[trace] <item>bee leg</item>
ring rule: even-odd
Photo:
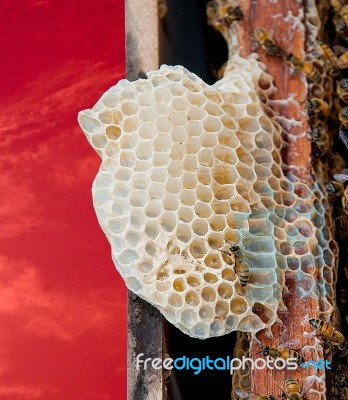
[[[230,256],[232,256],[232,253],[222,250],[220,250],[220,252],[224,253]]]

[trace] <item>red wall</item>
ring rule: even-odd
[[[106,399],[121,400],[126,399],[126,290],[111,260],[110,247],[96,220],[91,199],[91,185],[100,163],[99,157],[88,144],[76,121],[78,111],[93,106],[103,92],[124,76],[124,17],[123,0],[1,0],[0,5],[0,45],[1,51],[0,74],[0,296],[0,399],[18,399],[73,400]]]

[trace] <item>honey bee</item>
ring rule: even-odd
[[[239,21],[243,19],[244,15],[242,10],[240,6],[221,6],[223,7],[219,7],[218,12],[217,21],[225,23],[229,26],[231,25],[233,21]]]
[[[344,0],[331,0],[331,4],[335,12],[339,13],[343,5],[345,4]]]
[[[323,127],[316,127],[318,128],[313,128],[310,132],[311,139],[315,150],[313,154],[317,157],[320,157],[324,155],[329,149],[329,135],[325,128]]]
[[[348,131],[343,127],[341,127],[341,130],[339,132],[339,136],[340,138],[347,148],[348,148]]]
[[[320,47],[322,51],[322,55],[326,65],[330,68],[337,68],[337,64],[338,60],[336,56],[329,46],[328,46],[322,42],[317,42],[318,46]]]
[[[325,184],[325,188],[326,188],[329,200],[332,204],[336,199],[336,198],[343,195],[343,185],[341,182],[335,181],[331,181]]]
[[[312,64],[307,62],[305,62],[298,57],[294,55],[290,53],[286,55],[285,59],[286,61],[294,70],[301,71],[308,79],[312,81],[316,81],[320,80],[321,75],[317,68]]]
[[[348,106],[346,106],[341,109],[339,113],[339,119],[343,126],[344,127],[348,126]]]
[[[304,360],[301,354],[296,351],[297,350],[274,347],[265,346],[261,352],[265,357],[269,356],[270,360],[271,359],[281,358],[285,360],[292,358],[296,359],[296,363],[300,365]]]
[[[340,98],[343,102],[348,103],[348,79],[345,78],[345,79],[340,80],[337,85],[337,93]]]
[[[305,101],[305,106],[309,114],[323,114],[327,118],[330,114],[330,108],[329,104],[325,101],[321,99],[317,98],[313,98]]]
[[[295,379],[291,378],[287,378],[285,381],[285,390],[282,395],[282,398],[286,398],[288,400],[305,400],[304,394],[301,391],[301,389],[299,383]],[[308,388],[307,391],[309,390]]]
[[[223,250],[219,250],[222,252],[229,255],[234,263],[234,267],[236,275],[237,275],[239,280],[242,287],[244,287],[248,284],[250,276],[250,272],[248,263],[246,259],[243,255],[237,243],[242,239],[240,238],[233,244],[225,239],[226,242],[230,245],[229,252]]]
[[[318,332],[320,334],[318,335],[323,337],[325,341],[329,342],[332,346],[336,346],[339,350],[343,350],[347,348],[348,344],[347,340],[345,338],[342,333],[338,331],[331,325],[327,323],[323,320],[319,318],[313,318],[308,321]]]
[[[255,29],[254,34],[255,39],[259,42],[261,46],[267,53],[268,54],[275,57],[280,56],[281,52],[281,48],[277,45],[275,40],[271,37],[266,29],[261,27],[259,27]]]
[[[340,69],[344,69],[348,68],[348,52],[341,54],[340,57],[339,56],[338,60],[337,64]]]

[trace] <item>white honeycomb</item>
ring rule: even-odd
[[[162,66],[159,70],[148,73],[148,78],[130,82],[124,79],[106,92],[92,109],[79,112],[79,122],[90,143],[102,158],[102,164],[93,185],[93,200],[99,222],[111,245],[113,260],[129,289],[158,308],[167,319],[186,334],[202,339],[225,334],[237,330],[254,334],[278,321],[277,310],[281,306],[285,272],[294,273],[301,279],[302,274],[313,275],[313,286],[300,288],[301,296],[311,295],[316,289],[315,275],[326,292],[334,280],[329,266],[334,256],[324,239],[328,234],[325,223],[321,191],[311,190],[302,183],[284,177],[281,166],[281,127],[271,119],[271,112],[264,103],[274,91],[272,80],[255,57],[244,59],[235,55],[228,65],[224,78],[211,86],[181,66]],[[225,240],[235,243],[240,237],[241,252],[249,263],[250,277],[248,284],[242,287],[234,270],[231,258],[219,250],[229,251]],[[328,301],[323,308],[328,313],[333,308]]]

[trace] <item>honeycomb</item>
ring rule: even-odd
[[[162,66],[159,70],[148,73],[147,78],[131,82],[123,80],[106,92],[92,109],[80,112],[78,120],[91,145],[103,159],[92,188],[93,200],[98,220],[111,245],[113,261],[129,289],[158,308],[168,321],[190,336],[203,339],[236,331],[249,332],[253,338],[260,329],[269,329],[278,319],[276,310],[283,307],[284,273],[294,274],[299,282],[298,296],[314,296],[318,288],[327,295],[323,300],[322,315],[331,314],[333,307],[333,283],[335,279],[332,269],[334,255],[329,244],[331,236],[326,226],[322,192],[315,184],[311,189],[292,176],[285,177],[282,171],[282,161],[280,153],[282,128],[272,117],[272,112],[267,105],[268,97],[274,93],[272,78],[254,56],[244,58],[234,55],[228,63],[224,78],[211,86],[181,66]],[[222,252],[230,250],[227,242],[238,243],[243,260],[249,265],[250,276],[248,285],[242,286],[235,272],[235,259]],[[301,285],[302,276],[311,277],[309,285]]]

